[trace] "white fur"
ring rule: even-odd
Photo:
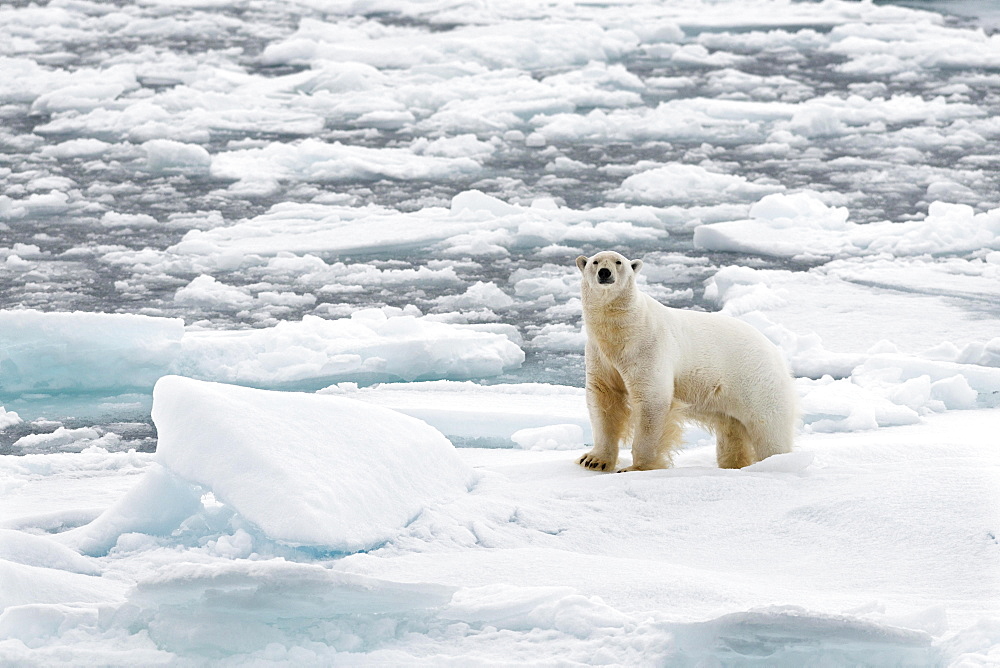
[[[718,464],[725,468],[740,468],[775,454],[791,451],[796,421],[795,394],[790,374],[778,349],[752,326],[725,315],[667,308],[636,288],[635,276],[643,264],[608,250],[588,258],[580,255],[576,263],[582,274],[582,305],[587,336],[586,357],[586,381],[587,401],[594,434],[594,448],[579,460],[580,465],[599,470],[616,470],[619,445],[632,437],[633,465],[623,470],[644,470],[669,467],[673,450],[680,444],[684,420],[699,421],[716,434]]]

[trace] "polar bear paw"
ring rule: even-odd
[[[581,457],[577,463],[586,468],[602,471],[614,471],[616,462],[601,457],[591,452],[589,452]]]

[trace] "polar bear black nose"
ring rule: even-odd
[[[613,282],[612,275],[610,269],[605,267],[600,269],[597,274],[599,282],[602,283],[608,283]]]

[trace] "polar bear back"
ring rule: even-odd
[[[728,412],[757,414],[775,404],[784,405],[794,400],[794,388],[781,353],[765,336],[749,324],[727,315],[669,308],[643,293],[645,309],[651,320],[657,324],[663,335],[657,356],[662,355],[670,359],[676,396],[683,401],[710,409],[715,406]]]

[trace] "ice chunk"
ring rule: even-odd
[[[801,192],[792,194],[775,193],[764,197],[750,208],[750,219],[702,225],[695,230],[694,245],[706,249],[733,252],[743,252],[784,257],[791,257],[805,253],[823,256],[842,254],[850,255],[859,252],[850,235],[860,226],[847,222],[848,214],[847,208],[827,206],[815,193]]]
[[[116,434],[112,433],[102,434],[99,430],[92,427],[85,427],[68,429],[60,425],[54,432],[41,434],[30,434],[22,437],[13,443],[13,447],[23,454],[55,451],[72,452],[79,452],[90,447],[96,447],[106,449],[114,449],[121,444],[121,438]]]
[[[586,334],[578,326],[560,323],[552,323],[542,327],[530,343],[533,349],[561,352],[583,353],[586,343]]]
[[[49,216],[64,212],[70,208],[70,198],[66,193],[55,190],[45,193],[34,193],[23,199],[15,199],[5,195],[0,195],[0,220],[18,219],[36,216]]]
[[[80,138],[70,140],[57,144],[44,147],[39,152],[42,156],[61,159],[84,158],[94,158],[99,157],[111,150],[114,145],[94,138]]]
[[[253,297],[244,290],[236,287],[223,284],[211,276],[203,274],[192,280],[188,285],[178,289],[174,296],[175,303],[188,307],[212,309],[235,310],[246,307],[253,303]]]
[[[752,201],[762,195],[782,190],[784,186],[752,182],[742,176],[712,172],[700,166],[675,163],[645,171],[626,178],[616,193],[618,197],[627,201],[658,204],[683,203],[695,200],[702,202],[726,202],[736,200]]]
[[[36,99],[31,107],[32,113],[44,115],[62,111],[88,111],[103,106],[120,95],[125,91],[126,86],[116,82],[100,82],[92,80],[88,82],[69,86],[43,94]],[[132,86],[136,85],[133,79]]]
[[[926,376],[929,392],[951,407],[958,408],[971,407],[972,391],[988,396],[1000,392],[1000,369],[975,365],[932,360],[898,354],[879,354],[870,357],[854,371],[854,377],[858,382],[871,384],[900,383]]]
[[[541,148],[547,145],[547,140],[545,135],[539,132],[533,132],[526,137],[525,142],[525,146],[532,148]]]
[[[497,198],[477,190],[470,190],[459,193],[452,198],[451,211],[457,213],[466,210],[487,212],[495,216],[502,216],[521,212],[523,208],[509,204]]]
[[[370,548],[388,540],[427,506],[464,492],[473,480],[472,471],[459,459],[448,439],[424,422],[383,408],[341,397],[256,390],[167,375],[154,388],[153,418],[160,434],[156,459],[174,474],[212,491],[218,500],[229,505],[273,539],[297,545],[312,545],[340,551],[355,551]]]
[[[808,431],[817,432],[858,431],[875,429],[879,427],[912,424],[920,420],[918,413],[910,407],[896,403],[847,379],[835,380],[828,375],[816,381],[799,380],[800,388],[805,393],[800,402],[803,420]]]
[[[602,206],[584,211],[563,208],[518,206],[473,189],[454,195],[450,209],[429,206],[409,213],[374,205],[360,207],[335,204],[284,202],[272,206],[268,212],[229,226],[192,230],[158,258],[142,251],[117,251],[107,254],[106,260],[118,265],[151,264],[171,274],[172,262],[195,263],[201,272],[211,268],[234,269],[242,263],[285,253],[310,254],[373,250],[384,251],[443,243],[448,254],[506,254],[508,250],[561,243],[606,245],[657,240],[669,235],[651,209]]]
[[[793,227],[801,221],[806,221],[809,226],[831,229],[841,229],[848,217],[848,209],[841,207],[829,207],[814,194],[801,192],[787,195],[770,195],[763,198],[751,207],[750,216],[755,219],[773,221],[780,227]]]
[[[286,202],[274,206],[266,213],[228,227],[220,227],[206,231],[192,230],[167,251],[184,255],[205,256],[198,261],[219,264],[251,254],[270,256],[283,252],[304,253],[337,252],[365,249],[381,249],[432,243],[459,234],[490,226],[490,222],[449,215],[445,209],[429,207],[406,215],[379,207],[349,207]]]
[[[695,230],[694,242],[697,246],[711,250],[751,253],[782,257],[823,257],[884,254],[899,256],[969,252],[984,248],[1000,247],[1000,208],[977,214],[968,205],[937,202],[931,203],[926,219],[895,223],[886,221],[862,225],[847,221],[847,210],[841,207],[829,207],[814,193],[803,192],[791,195],[777,194],[766,196],[750,209],[750,219],[702,225]]]
[[[147,227],[155,225],[157,222],[155,218],[146,214],[131,214],[109,211],[101,216],[100,224],[107,227]]]
[[[146,168],[153,174],[195,174],[202,175],[207,174],[212,164],[212,158],[208,151],[201,146],[167,139],[154,139],[144,143],[142,147],[146,150],[147,163]]]
[[[0,310],[0,393],[68,391],[88,391],[104,389],[149,388],[165,373],[179,351],[184,331],[182,320],[137,315],[89,313],[81,312],[48,313],[32,310]]]
[[[426,155],[450,158],[466,157],[484,159],[492,155],[496,147],[491,143],[478,140],[474,134],[464,134],[456,137],[440,138],[433,141],[421,140],[414,143],[414,150]]]
[[[270,387],[319,380],[423,380],[440,378],[461,379],[494,375],[520,366],[525,356],[518,346],[502,335],[451,325],[409,315],[388,317],[379,309],[356,311],[350,319],[330,320],[306,315],[301,322],[282,322],[272,328],[260,330],[190,332],[183,340],[183,352],[174,368],[182,374],[200,378]]]
[[[0,432],[7,428],[18,424],[22,422],[22,420],[17,412],[5,410],[3,406],[0,406]]]
[[[397,309],[389,314],[377,309],[357,311],[352,317],[333,321],[307,315],[300,321],[286,321],[267,329],[198,331],[185,332],[181,319],[98,313],[44,313],[36,311],[0,311],[0,394],[148,390],[164,374],[177,373],[206,379],[269,387],[306,383],[320,388],[322,383],[351,380],[358,381],[461,379],[496,375],[521,366],[525,353],[504,334],[417,317]],[[209,276],[201,276],[179,290],[175,298],[184,305],[239,308],[254,298],[237,288],[223,285]],[[491,284],[484,284],[484,290],[470,294],[468,298],[500,306],[505,295]],[[312,302],[314,298],[263,292],[257,299],[262,303]],[[3,413],[3,426],[15,425],[15,413]]]
[[[923,220],[892,224],[877,225],[866,238],[866,247],[871,252],[888,252],[896,256],[967,252],[987,248],[1000,248],[1000,208],[977,214],[969,205],[934,202],[929,205],[927,217]]]
[[[269,178],[334,182],[358,179],[377,180],[381,178],[443,180],[477,174],[481,169],[480,163],[469,157],[441,157],[433,155],[417,155],[407,149],[351,146],[336,142],[332,144],[313,139],[307,139],[298,144],[274,143],[266,147],[235,150],[216,154],[211,160],[211,173],[215,178],[234,179],[252,182],[265,175]]]
[[[502,309],[510,306],[515,302],[512,298],[501,290],[495,283],[478,281],[468,288],[463,295],[443,296],[437,299],[436,303],[443,308],[452,309],[470,309],[483,307],[491,309]]]
[[[584,443],[584,433],[582,427],[576,424],[557,424],[543,427],[521,429],[511,435],[511,440],[515,442],[520,448],[530,450],[558,450],[583,448]]]
[[[624,30],[605,30],[594,22],[551,19],[544,21],[508,21],[480,26],[481,18],[471,19],[462,13],[464,25],[443,33],[413,32],[369,35],[362,29],[351,29],[303,21],[298,31],[285,40],[267,46],[261,57],[266,64],[306,63],[317,60],[324,61],[367,63],[380,69],[408,68],[441,63],[475,63],[496,69],[511,68],[550,70],[616,58],[635,48],[638,39],[634,33]]]

